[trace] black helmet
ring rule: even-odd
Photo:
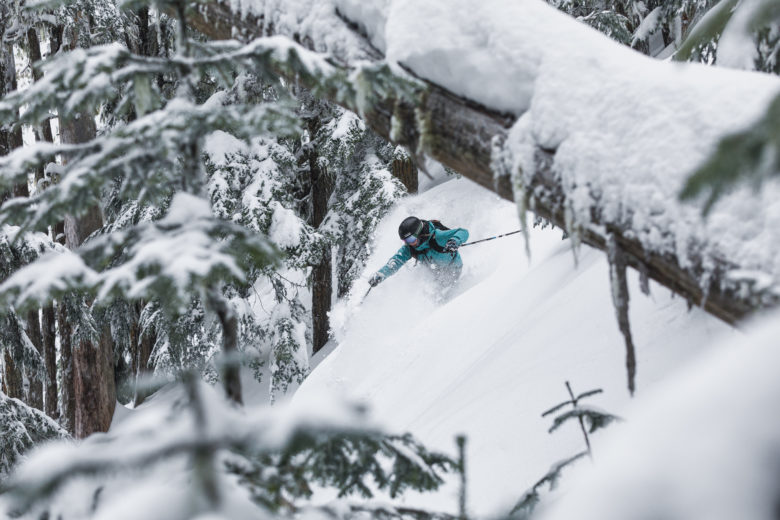
[[[408,237],[413,236],[420,238],[427,230],[427,226],[425,221],[413,216],[410,216],[403,220],[399,227],[399,235],[402,240],[406,240]]]

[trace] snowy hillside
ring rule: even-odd
[[[464,432],[468,437],[469,507],[474,514],[504,512],[555,462],[584,449],[580,431],[571,423],[551,435],[546,432],[552,420],[539,417],[543,411],[567,398],[565,381],[570,381],[575,393],[601,387],[605,393],[592,399],[592,404],[623,417],[630,416],[623,343],[612,307],[605,254],[584,248],[579,251],[576,266],[568,239],[562,242],[560,230],[534,228],[531,234],[532,259],[529,264],[520,234],[460,249],[466,266],[457,294],[440,306],[432,301],[433,288],[411,263],[376,288],[357,306],[369,286],[358,283],[349,302],[339,302],[332,314],[338,346],[332,345],[296,394],[295,401],[331,392],[364,402],[391,430],[410,431],[431,447],[455,453],[454,435]],[[651,296],[642,295],[635,272],[630,275],[632,331],[638,351],[637,395],[641,396],[710,347],[715,339],[740,334],[695,308],[688,313],[686,303],[659,286],[651,286]],[[398,249],[397,224],[408,215],[440,219],[445,225],[467,227],[473,241],[519,228],[515,206],[465,180],[452,180],[402,202],[380,225],[364,281]],[[425,496],[423,506],[454,511],[457,504],[452,486],[433,498]],[[593,449],[597,458],[601,448],[597,432]]]

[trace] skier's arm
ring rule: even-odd
[[[469,236],[469,232],[463,228],[457,228],[446,231],[446,235],[442,238],[445,238],[444,242],[454,239],[458,246],[459,246],[467,241]]]
[[[400,248],[396,254],[391,257],[385,265],[377,272],[382,274],[385,278],[395,273],[411,258],[410,247],[405,245]]]

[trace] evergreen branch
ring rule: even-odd
[[[4,480],[28,450],[45,441],[58,438],[63,439],[69,438],[67,432],[59,426],[56,422],[40,411],[28,406],[18,399],[13,399],[0,392],[0,446],[0,483]]]
[[[173,457],[206,450],[217,450],[231,448],[239,449],[245,445],[244,439],[223,436],[215,438],[177,440],[166,445],[156,446],[148,450],[118,459],[116,454],[99,454],[92,457],[85,456],[76,460],[71,460],[57,468],[51,468],[44,474],[34,478],[17,475],[8,481],[0,484],[0,494],[8,494],[13,500],[15,513],[22,514],[31,508],[35,502],[49,498],[75,477],[97,477],[114,474],[118,467],[131,471],[150,467],[168,460]]]
[[[679,196],[683,200],[693,199],[701,195],[705,197],[702,213],[706,215],[721,196],[738,183],[747,182],[757,187],[766,179],[780,175],[780,95],[777,95],[769,106],[767,112],[751,127],[724,137],[719,143],[713,155],[689,177]]]
[[[545,417],[555,412],[568,405],[574,405],[575,401],[571,400],[567,400],[567,401],[562,402],[549,409],[541,414],[541,417]]]
[[[273,36],[256,39],[245,45],[235,41],[214,42],[197,47],[205,56],[161,58],[138,56],[119,43],[115,43],[67,52],[46,60],[42,65],[43,77],[26,89],[12,92],[0,102],[0,121],[20,125],[35,125],[51,119],[53,113],[65,118],[93,111],[101,104],[118,98],[130,92],[146,97],[154,96],[149,84],[149,78],[173,72],[184,78],[194,69],[205,70],[239,68],[275,78],[279,76],[291,77],[313,91],[315,95],[326,96],[359,110],[366,107],[369,100],[377,96],[415,96],[420,86],[408,80],[400,80],[384,65],[364,65],[353,71],[333,64],[321,55],[307,50],[284,37]],[[161,104],[161,99],[142,101],[140,105]],[[21,107],[26,107],[20,117],[19,112]]]
[[[566,412],[560,415],[555,418],[553,424],[548,430],[549,434],[553,432],[566,422],[572,419],[586,419],[589,425],[589,433],[592,433],[598,429],[605,427],[612,422],[621,419],[616,416],[595,408],[591,407],[578,406],[577,408]]]
[[[587,391],[582,393],[576,397],[575,401],[579,402],[581,400],[587,397],[598,394],[603,393],[603,389],[595,389],[593,390]]]
[[[73,290],[85,291],[96,296],[100,305],[109,304],[116,297],[160,301],[163,309],[171,315],[179,314],[189,304],[192,287],[207,287],[217,280],[242,282],[250,268],[271,264],[277,256],[276,249],[263,238],[241,226],[212,218],[207,202],[180,193],[174,200],[168,215],[161,221],[141,224],[125,230],[93,239],[76,253],[68,251],[49,254],[16,272],[0,286],[0,296],[7,301],[12,300],[21,308],[27,309]]]
[[[121,180],[118,197],[132,200],[144,191],[146,198],[159,198],[159,194],[149,186],[166,186],[166,177],[162,172],[175,172],[178,168],[178,157],[186,143],[199,140],[202,133],[215,130],[231,131],[248,140],[257,133],[264,134],[291,135],[297,130],[293,115],[284,108],[269,106],[251,106],[233,105],[219,108],[209,105],[193,105],[183,101],[178,101],[83,145],[54,145],[43,143],[34,146],[32,155],[25,146],[0,160],[0,177],[5,186],[10,186],[19,176],[20,168],[31,169],[53,159],[58,154],[69,155],[69,161],[61,167],[62,180],[34,197],[13,199],[0,209],[0,222],[12,222],[24,229],[42,229],[59,221],[67,214],[79,214],[98,202],[104,189],[121,174]]]
[[[519,513],[520,518],[529,518],[534,509],[540,500],[539,491],[540,487],[547,483],[550,491],[554,490],[562,474],[562,470],[582,458],[588,455],[589,451],[583,451],[571,457],[557,462],[551,466],[550,470],[528,490],[524,493],[512,509],[509,515],[514,515]]]
[[[722,33],[732,16],[739,0],[722,0],[717,3],[690,29],[688,34],[672,57],[673,61],[686,61],[690,59],[696,49],[710,42]]]
[[[374,505],[370,504],[350,504],[350,513],[359,516],[367,514],[372,518],[380,520],[406,520],[410,518],[416,520],[457,520],[457,516],[442,512],[425,510],[416,508],[393,506],[385,504]],[[341,515],[327,506],[323,506],[321,510],[335,518],[340,518]],[[348,515],[347,520],[353,516]]]

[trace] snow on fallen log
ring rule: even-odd
[[[310,48],[333,55],[345,68],[386,58],[400,82],[411,76],[422,80],[423,92],[414,99],[399,99],[394,91],[373,98],[360,115],[380,134],[439,161],[569,231],[579,241],[606,251],[607,237],[613,234],[629,265],[728,322],[734,323],[757,308],[776,305],[780,297],[780,184],[772,179],[758,193],[744,186],[724,196],[704,221],[699,204],[678,202],[678,194],[691,172],[710,156],[722,136],[752,124],[780,92],[780,79],[773,76],[697,65],[655,61],[622,46],[538,0],[517,2],[452,0],[411,1],[361,0],[300,1],[252,0],[227,4],[212,2],[200,8],[212,20],[220,20],[221,33],[199,22],[195,26],[214,37],[227,34],[247,38],[273,33],[285,34]],[[757,273],[758,279],[731,275],[733,271]]]

